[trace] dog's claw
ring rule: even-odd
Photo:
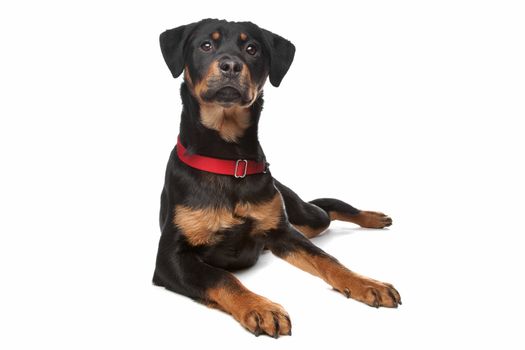
[[[375,289],[371,289],[371,291],[374,296],[374,300],[372,306],[376,308],[380,308],[379,307],[381,303],[380,302],[381,298],[379,292]]]
[[[274,323],[274,328],[275,328],[273,336],[276,340],[279,336],[279,332],[280,330],[278,316],[274,313],[272,312],[273,319]]]
[[[285,315],[285,319],[286,319],[290,328],[289,329],[288,335],[291,335],[292,329],[292,325],[291,320],[289,316]]]
[[[265,299],[263,299],[266,303],[261,305],[258,309],[253,310],[243,315],[238,316],[243,322],[240,323],[249,331],[257,337],[261,335],[266,335],[277,339],[281,335],[288,335],[291,331],[291,322],[289,317],[285,310],[280,305],[270,302]]]
[[[256,337],[258,337],[262,334],[262,330],[260,326],[260,318],[258,314],[256,313],[254,313],[254,315],[256,323],[256,327],[253,333]]]
[[[388,293],[389,297],[391,298],[394,303],[393,306],[395,308],[397,308],[398,304],[399,304],[393,292],[389,288]]]

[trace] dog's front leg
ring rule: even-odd
[[[192,252],[182,252],[175,249],[159,249],[159,253],[153,282],[176,292],[200,301],[208,305],[222,310],[230,314],[247,329],[256,335],[265,334],[275,337],[282,335],[291,335],[291,323],[288,314],[282,306],[250,291],[233,275],[227,271],[207,264]],[[163,242],[165,247],[169,243]],[[169,239],[163,236],[164,240]]]
[[[397,307],[401,302],[400,296],[396,289],[390,284],[377,281],[358,274],[343,266],[339,261],[316,246],[293,227],[289,226],[281,230],[276,230],[269,233],[268,238],[267,246],[274,254],[295,266],[322,279],[334,288],[348,297],[362,302],[375,307]]]

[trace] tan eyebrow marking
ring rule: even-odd
[[[240,38],[242,41],[246,41],[247,39],[247,34],[243,33],[240,33]]]
[[[213,40],[217,40],[220,39],[220,33],[217,31],[216,31],[212,33],[211,36]]]

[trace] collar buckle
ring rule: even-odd
[[[236,162],[235,166],[234,175],[235,178],[242,178],[246,177],[248,168],[248,161],[245,159],[238,159]],[[238,175],[239,164],[241,163],[242,161],[244,164],[244,170],[242,174],[243,175]]]

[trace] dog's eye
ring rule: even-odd
[[[245,50],[248,54],[253,56],[254,55],[257,53],[257,49],[255,45],[251,44],[247,45]]]
[[[202,50],[207,52],[211,50],[212,48],[213,47],[211,42],[210,41],[207,41],[203,42],[200,46],[200,47]]]

